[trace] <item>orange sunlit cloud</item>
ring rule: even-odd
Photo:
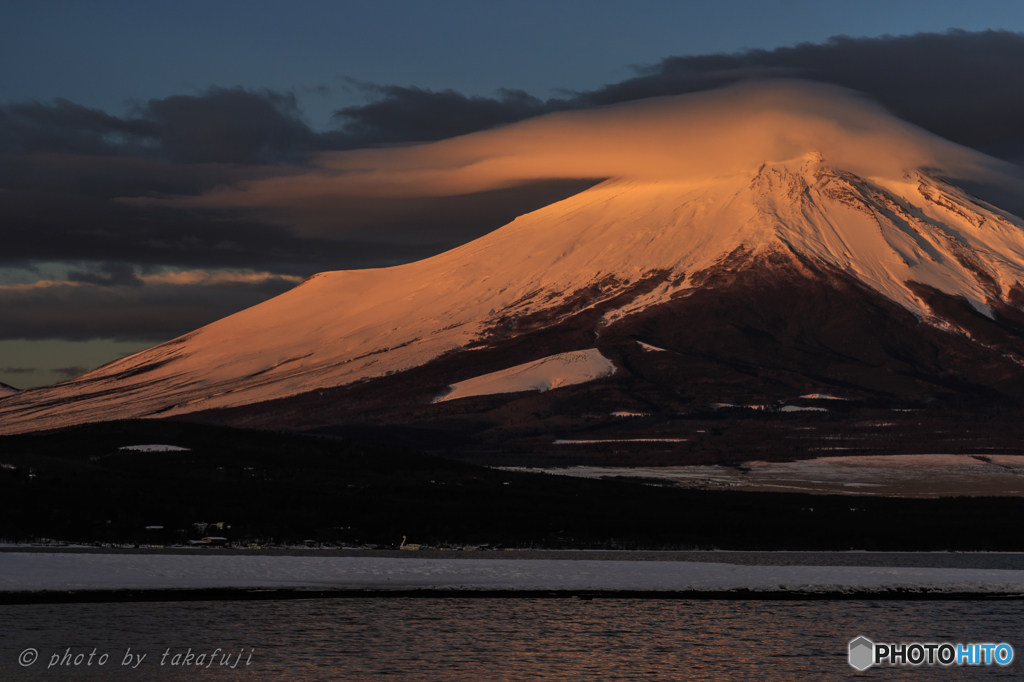
[[[750,83],[716,91],[653,99],[588,110],[556,113],[491,130],[428,144],[401,147],[322,153],[314,157],[313,169],[280,177],[247,181],[193,197],[174,197],[160,202],[195,207],[246,209],[273,214],[282,222],[320,202],[343,199],[433,197],[481,192],[542,179],[569,178],[631,178],[644,181],[697,183],[707,179],[748,171],[766,161],[783,161],[817,150],[830,161],[856,172],[877,173],[880,168],[897,176],[908,163],[915,164],[915,149],[927,149],[929,162],[939,159],[951,175],[980,176],[999,162],[895,119],[864,98],[846,89],[798,81],[776,81],[767,83]],[[344,203],[332,205],[335,211],[344,210]],[[879,158],[879,150],[887,150],[888,157]]]

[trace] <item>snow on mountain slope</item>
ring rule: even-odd
[[[967,300],[983,313],[1024,293],[1024,222],[938,179],[939,174],[993,178],[1001,163],[921,131],[840,90],[787,83],[561,114],[436,144],[440,157],[478,145],[477,170],[525,164],[523,149],[538,147],[537,160],[576,174],[572,151],[612,177],[592,189],[519,218],[487,236],[430,259],[393,268],[321,273],[281,296],[176,339],[53,387],[28,391],[0,403],[0,432],[16,432],[103,419],[169,415],[247,404],[401,372],[486,339],[518,319],[546,311],[548,324],[618,295],[626,301],[603,316],[604,326],[710,283],[707,273],[727,266],[736,254],[790,253],[847,274],[925,320],[950,329],[915,292],[915,282]],[[589,145],[555,144],[547,152],[537,139],[557,140],[559,131],[572,140],[588,135]],[[693,159],[678,140],[694,142]],[[424,145],[409,153],[422,156],[435,146]],[[716,110],[733,128],[716,122]]]
[[[5,384],[0,383],[0,399],[13,395],[20,393],[20,390]]]
[[[614,373],[616,367],[595,348],[581,351],[562,353],[453,384],[447,392],[432,402],[440,402],[474,396],[531,391],[542,392],[556,388],[588,382]]]

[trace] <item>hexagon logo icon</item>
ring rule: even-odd
[[[873,664],[874,643],[865,637],[861,636],[849,642],[849,665],[861,672],[865,670]]]

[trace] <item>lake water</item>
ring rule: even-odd
[[[1024,610],[1020,601],[753,601],[642,599],[375,598],[0,606],[0,679],[7,680],[377,680],[468,680],[829,680],[858,674],[847,663],[847,642],[861,634],[877,642],[1008,642],[1023,657]],[[1020,677],[1020,659],[1005,667],[894,667],[864,672],[891,679],[1007,679]],[[38,651],[38,661],[25,668],[17,660],[28,648]],[[55,654],[71,663],[46,669]],[[206,664],[220,647],[209,669],[195,666],[199,654]],[[181,664],[190,648],[194,657],[187,668]],[[95,650],[91,668],[86,657]]]

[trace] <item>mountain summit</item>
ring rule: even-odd
[[[605,177],[591,189],[526,215],[479,239],[425,261],[390,268],[320,273],[281,296],[176,339],[52,387],[28,390],[0,401],[0,432],[13,433],[116,418],[181,415],[201,411],[238,424],[302,426],[356,418],[361,410],[414,410],[424,419],[485,395],[521,396],[551,389],[591,391],[590,402],[683,406],[716,401],[774,401],[812,391],[838,392],[853,397],[933,398],[965,391],[1020,397],[1024,388],[1024,221],[959,189],[958,180],[1014,185],[1004,164],[915,128],[845,90],[796,82],[777,82],[554,115],[431,145],[361,154],[359,164],[378,159],[379,182],[492,183],[535,177]]]

